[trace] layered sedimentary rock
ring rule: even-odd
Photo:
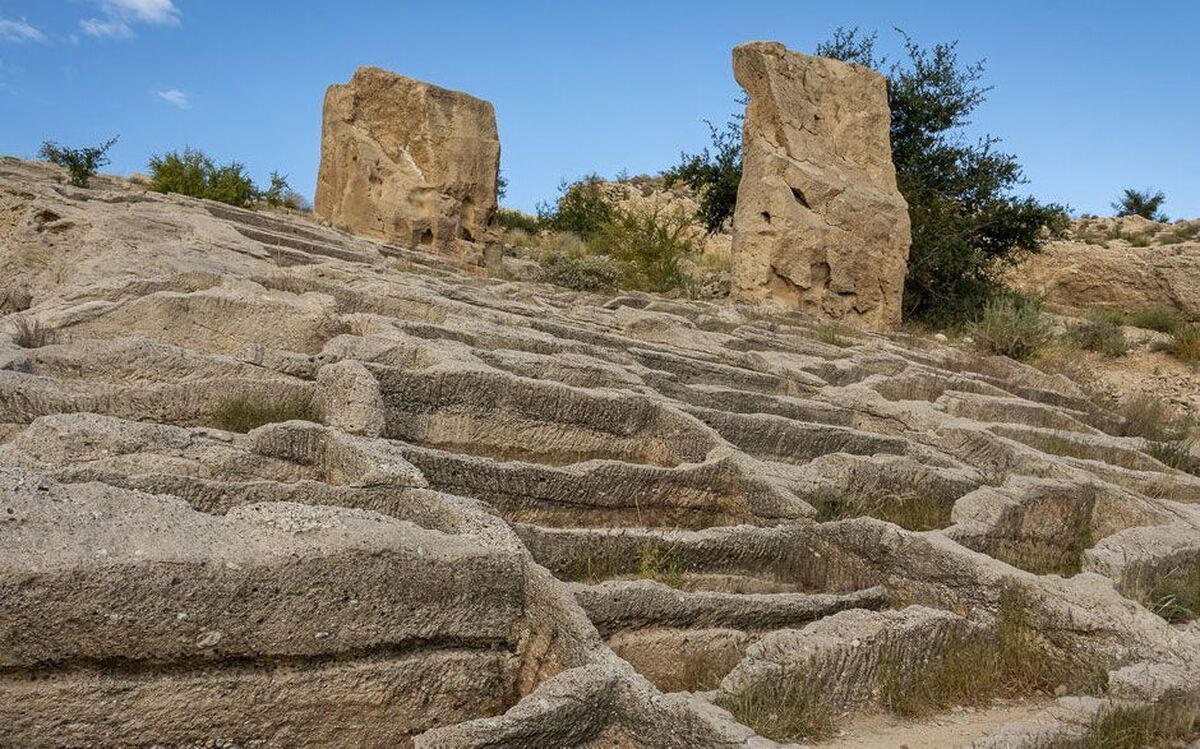
[[[986,357],[905,336],[845,332],[831,340],[822,321],[796,312],[643,295],[597,296],[471,274],[442,256],[355,238],[302,220],[157,193],[105,176],[81,191],[48,166],[0,158],[0,481],[0,746],[705,747],[763,749],[812,737],[772,730],[771,719],[811,697],[842,727],[885,707],[898,685],[916,693],[946,673],[946,660],[997,640],[1004,590],[1022,601],[1019,632],[1043,661],[1085,662],[1108,675],[1097,697],[1064,680],[1069,697],[1045,715],[1049,694],[1020,706],[987,746],[1036,747],[1086,731],[1113,711],[1200,707],[1200,628],[1181,623],[1200,565],[1200,478],[1167,466],[1108,409],[1067,380],[1000,357]],[[887,744],[959,746],[995,727],[938,738],[929,720]],[[253,424],[226,419],[232,402],[240,413],[267,408]],[[1059,711],[1083,700],[1089,707],[1067,724]],[[920,519],[897,511],[921,501]]]
[[[743,136],[743,174],[738,190],[733,247],[734,283],[737,298],[748,301],[771,300],[789,308],[866,327],[884,327],[898,324],[910,237],[907,205],[897,188],[889,140],[890,115],[884,78],[872,70],[834,60],[792,53],[779,43],[757,42],[737,46],[733,53],[734,76],[749,96]]]
[[[321,159],[315,198],[315,211],[337,228],[382,241],[447,250],[460,240],[481,241],[496,208],[500,146],[493,107],[489,102],[373,67],[359,68],[348,83],[329,86],[324,103]]]

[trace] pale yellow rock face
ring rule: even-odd
[[[381,241],[445,251],[460,241],[480,241],[496,210],[500,146],[492,104],[480,99],[372,67],[359,68],[348,84],[330,85],[324,101],[322,152],[315,198],[315,212],[339,229]]]
[[[751,42],[733,50],[734,77],[750,97],[744,124],[743,176],[740,183],[734,223],[733,258],[735,294],[743,301],[773,301],[786,307],[864,327],[881,328],[896,325],[900,321],[902,292],[911,237],[907,205],[897,188],[889,137],[890,120],[885,79],[875,71],[829,59],[801,55],[773,42]]]

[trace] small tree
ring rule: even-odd
[[[563,182],[559,189],[560,194],[553,205],[539,204],[537,208],[538,218],[543,225],[554,230],[572,232],[586,241],[596,237],[606,225],[610,224],[614,217],[614,200],[608,185],[594,172],[572,183]]]
[[[736,116],[720,128],[705,120],[710,132],[711,147],[706,147],[697,154],[681,153],[679,164],[663,172],[665,186],[670,187],[677,182],[682,182],[698,193],[699,206],[697,216],[709,234],[716,234],[733,217],[742,170],[742,128],[741,117]]]
[[[1166,196],[1162,191],[1151,192],[1151,190],[1140,191],[1133,189],[1125,189],[1121,197],[1118,201],[1111,204],[1117,215],[1121,217],[1135,215],[1152,221],[1165,222],[1169,219],[1160,210]]]
[[[984,302],[1004,289],[999,279],[1003,269],[1030,253],[1037,252],[1048,237],[1061,235],[1068,224],[1065,207],[1014,195],[1012,190],[1025,181],[1015,156],[996,150],[999,139],[989,136],[969,143],[962,132],[976,108],[985,101],[989,88],[978,85],[983,75],[982,63],[960,64],[955,43],[942,43],[926,49],[903,34],[906,59],[887,68],[893,158],[899,188],[908,203],[913,236],[904,294],[904,315],[938,323],[959,322],[973,318]],[[818,46],[815,53],[882,70],[887,62],[873,51],[877,35],[837,29],[832,40]]]
[[[262,194],[262,199],[269,205],[273,207],[279,207],[284,205],[285,198],[291,189],[286,176],[280,174],[276,171],[272,171],[270,175],[270,185]]]
[[[119,135],[98,146],[73,149],[64,147],[53,141],[45,141],[39,151],[39,157],[68,170],[70,184],[79,187],[87,187],[91,177],[95,175],[99,168],[108,164],[107,151],[117,142]]]

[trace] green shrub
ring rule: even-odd
[[[1067,331],[1067,338],[1083,349],[1098,352],[1110,357],[1117,357],[1127,354],[1129,347],[1122,326],[1110,315],[1097,311],[1089,314],[1087,318],[1070,326]]]
[[[97,146],[74,149],[64,147],[52,141],[45,141],[39,151],[39,157],[68,170],[70,184],[79,187],[87,187],[91,177],[96,175],[99,168],[109,163],[106,153],[118,140],[119,135]]]
[[[1126,316],[1126,323],[1132,326],[1156,331],[1169,334],[1173,333],[1186,323],[1175,309],[1163,306],[1136,311]]]
[[[1136,215],[1149,220],[1163,222],[1169,219],[1159,210],[1165,199],[1165,194],[1160,191],[1125,189],[1119,200],[1111,204],[1117,216],[1127,216]]]
[[[1037,300],[1014,294],[1006,294],[988,300],[984,305],[981,315],[971,327],[971,332],[978,346],[989,353],[1007,356],[1020,361],[1027,361],[1040,351],[1051,339],[1051,331],[1042,316],[1040,304]]]
[[[618,263],[625,286],[661,292],[680,287],[686,280],[679,263],[696,252],[688,233],[691,224],[683,212],[652,209],[632,211],[614,209],[610,221],[602,226],[589,245],[592,252],[608,256]]]
[[[611,188],[597,174],[592,174],[572,183],[563,182],[559,187],[560,194],[553,205],[542,204],[538,206],[538,218],[541,225],[555,230],[575,233],[587,242],[595,237],[613,220],[615,208]]]
[[[618,288],[622,272],[610,258],[565,253],[547,252],[541,258],[539,280],[579,291],[600,292],[611,292]]]
[[[228,431],[245,433],[266,424],[294,420],[299,420],[320,422],[320,413],[312,399],[305,397],[289,397],[264,400],[241,396],[232,396],[219,403],[210,414],[209,423],[214,427]]]
[[[742,125],[740,116],[728,122],[724,128],[719,128],[706,121],[710,131],[711,148],[705,147],[700,153],[691,155],[682,153],[680,164],[663,172],[665,186],[670,187],[677,182],[685,183],[698,194],[697,216],[709,234],[715,234],[733,217],[742,171]]]
[[[506,229],[520,229],[532,235],[538,233],[541,228],[541,222],[538,217],[529,215],[517,210],[500,207],[496,213],[497,224]]]
[[[925,48],[904,35],[905,59],[888,67],[874,53],[875,34],[860,36],[856,30],[837,29],[832,40],[817,47],[816,53],[886,71],[891,115],[891,141],[898,186],[908,203],[913,235],[903,300],[905,318],[920,318],[938,325],[970,320],[985,301],[1003,291],[1000,278],[1005,269],[1028,254],[1038,251],[1048,238],[1064,235],[1068,223],[1065,207],[1015,195],[1014,189],[1025,181],[1016,157],[997,150],[998,139],[988,136],[972,143],[964,131],[974,111],[985,101],[988,88],[980,85],[983,64],[959,64],[955,42]]]
[[[164,193],[175,193],[227,203],[243,208],[261,195],[245,171],[244,166],[236,162],[218,166],[203,151],[185,148],[182,154],[173,151],[161,156],[151,156],[149,163],[151,175],[150,189]]]

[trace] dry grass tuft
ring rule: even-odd
[[[55,331],[36,318],[24,315],[15,318],[15,333],[14,340],[18,346],[28,349],[40,348],[54,343],[56,338]]]
[[[908,492],[871,492],[854,494],[831,490],[824,490],[805,498],[817,511],[817,521],[824,522],[867,516],[895,524],[912,531],[922,531],[940,529],[949,525],[952,504],[929,494],[912,491]]]
[[[233,396],[222,401],[210,414],[210,425],[227,431],[244,433],[266,424],[294,420],[318,422],[322,419],[319,410],[311,398],[301,396],[276,398],[269,400],[258,400],[243,396]]]

